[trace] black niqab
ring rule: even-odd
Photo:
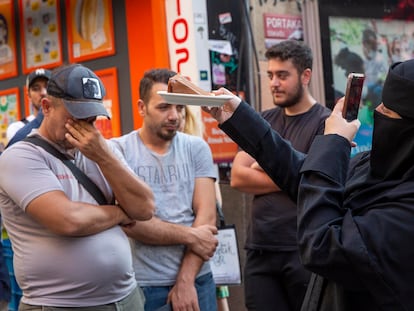
[[[392,110],[400,115],[403,119],[396,119],[390,118],[375,111],[374,114],[374,126],[370,164],[371,164],[371,175],[380,179],[400,179],[406,174],[413,175],[414,159],[414,60],[410,60],[405,62],[396,63],[390,67],[384,86],[382,94],[382,101],[385,107]]]
[[[414,167],[414,120],[410,119],[396,119],[390,118],[374,110],[374,128],[371,155],[371,174],[375,177],[381,179],[400,179]]]

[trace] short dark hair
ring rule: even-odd
[[[354,72],[364,72],[364,63],[362,58],[358,54],[351,51],[346,47],[341,49],[335,57],[334,59],[334,63],[340,67],[345,70],[345,76],[348,76],[349,73]]]
[[[302,73],[306,68],[312,69],[313,61],[313,57],[311,49],[301,41],[295,40],[285,40],[276,44],[271,47],[266,51],[265,56],[268,60],[278,58],[283,61],[291,60],[298,73]]]
[[[140,82],[139,89],[139,91],[140,99],[144,101],[144,102],[148,102],[148,101],[150,97],[150,93],[152,88],[155,83],[163,83],[168,84],[168,80],[177,73],[171,70],[162,68],[163,69],[152,69],[145,72],[143,77]]]
[[[377,35],[375,31],[369,28],[367,28],[363,30],[362,35],[362,42],[367,42],[371,40],[375,40],[377,39]]]

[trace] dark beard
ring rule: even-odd
[[[281,102],[277,103],[274,99],[274,105],[279,107],[282,108],[286,108],[291,107],[297,104],[301,99],[303,95],[304,91],[302,84],[298,83],[298,87],[297,87],[296,91],[293,96],[287,98],[284,102]]]
[[[169,131],[166,133],[165,133],[161,131],[158,132],[157,135],[159,138],[165,141],[171,141],[175,136],[177,132],[177,130],[173,131]]]

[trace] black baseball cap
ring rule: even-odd
[[[105,89],[103,83],[93,71],[80,64],[72,64],[59,67],[53,71],[47,86],[47,93],[52,96],[59,98],[62,98],[66,108],[72,116],[78,119],[84,119],[97,116],[105,116],[109,119],[110,117],[108,112],[103,105],[103,98],[105,95]]]
[[[43,78],[49,80],[51,76],[51,71],[46,69],[40,68],[38,68],[30,73],[27,77],[26,80],[26,84],[27,88],[31,88],[30,87],[34,82],[35,80],[39,78]]]

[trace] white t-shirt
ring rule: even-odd
[[[29,122],[31,122],[35,117],[34,115],[30,115],[24,119],[28,120],[27,121],[26,123],[20,120],[18,121],[12,122],[7,128],[6,134],[7,140],[8,141],[10,141],[17,131],[23,127]]]
[[[140,139],[137,130],[126,135],[111,140],[123,154],[128,164],[138,176],[150,186],[154,194],[155,200],[155,216],[162,220],[187,226],[191,226],[195,217],[192,207],[195,179],[200,177],[217,178],[209,146],[202,138],[177,132],[167,153],[160,155],[147,148]],[[132,246],[134,267],[137,281],[142,286],[169,286],[175,284],[184,251],[184,245],[172,246],[152,246],[134,240]],[[197,276],[201,276],[211,271],[209,263],[205,262]]]
[[[29,304],[68,307],[93,306],[111,303],[126,297],[136,287],[129,241],[119,225],[94,235],[79,237],[67,237],[54,234],[29,216],[25,211],[28,204],[35,198],[49,191],[62,190],[70,200],[96,204],[94,198],[81,186],[68,167],[41,147],[21,140],[4,151],[0,158],[0,205],[3,221],[12,243],[14,254],[14,269],[17,281],[23,292],[22,302]],[[97,165],[78,152],[74,163],[97,184],[110,203],[113,195],[112,191]],[[50,202],[49,209],[53,214],[54,202]]]

